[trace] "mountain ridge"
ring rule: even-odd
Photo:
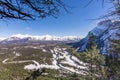
[[[120,32],[119,25],[120,27],[120,21],[116,21],[106,20],[104,21],[102,21],[98,23],[97,27],[96,27],[92,30],[90,31],[86,37],[82,39],[78,42],[74,44],[73,45],[72,43],[73,47],[78,48],[76,49],[80,52],[82,52],[89,48],[89,44],[90,40],[88,39],[90,39],[90,35],[93,35],[95,39],[95,41],[102,54],[106,54],[107,52],[110,48],[109,49],[110,45],[109,46],[110,42],[110,41],[108,40],[117,38],[116,35],[116,33]]]
[[[47,41],[54,41],[65,42],[74,41],[78,41],[82,38],[75,36],[62,36],[64,37],[56,36],[46,35],[40,36],[36,36],[25,34],[26,35],[18,34],[17,35],[13,35],[9,37],[5,38],[0,38],[0,44],[16,44],[20,43],[18,44],[25,43],[34,42]]]

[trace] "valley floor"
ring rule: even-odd
[[[62,74],[60,75],[67,74],[74,74],[74,73],[82,75],[86,75],[87,73],[87,69],[86,64],[79,60],[76,56],[72,55],[72,53],[68,52],[66,47],[54,46],[55,47],[45,48],[39,48],[38,50],[38,47],[34,47],[32,48],[34,52],[32,53],[21,53],[27,49],[24,50],[24,48],[20,50],[20,51],[16,49],[11,51],[11,54],[8,54],[11,56],[7,57],[6,56],[5,57],[6,53],[4,54],[0,54],[0,55],[4,55],[4,57],[1,62],[2,62],[1,64],[8,67],[8,66],[12,67],[9,65],[22,65],[19,68],[26,73],[28,72],[29,73],[33,72],[37,70],[42,70],[44,68],[50,70],[50,69],[53,70],[60,72],[58,73],[59,75]],[[48,75],[52,73],[46,72],[45,75]],[[36,53],[36,51],[37,50],[41,53]],[[48,61],[46,61],[47,59],[45,58],[48,58]],[[50,55],[49,56],[49,57],[46,56]],[[8,51],[10,52],[9,49]],[[28,49],[27,51],[29,52]],[[15,66],[14,67],[16,70]],[[4,53],[4,50],[3,51]]]

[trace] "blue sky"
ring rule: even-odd
[[[26,21],[28,22],[17,20],[5,20],[7,21],[0,20],[0,37],[7,37],[16,34],[22,34],[39,35],[47,35],[45,34],[60,36],[65,36],[69,35],[78,36],[82,36],[82,37],[86,36],[88,32],[96,26],[96,22],[99,22],[95,20],[89,20],[92,19],[96,19],[98,18],[107,12],[106,10],[109,8],[110,4],[104,4],[104,8],[99,0],[99,2],[97,2],[93,0],[95,2],[92,2],[89,6],[85,7],[84,6],[91,0],[66,0],[65,4],[69,6],[71,6],[67,9],[71,12],[69,13],[67,13],[64,11],[61,12],[59,17],[56,19],[52,17],[44,18],[46,19],[41,19],[34,21]]]

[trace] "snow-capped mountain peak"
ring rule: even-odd
[[[12,42],[11,41],[15,43],[16,41],[18,42],[22,42],[25,43],[23,42],[34,41],[77,41],[81,39],[80,37],[74,36],[62,36],[64,37],[58,36],[44,35],[40,36],[36,35],[32,35],[26,34],[25,35],[21,34],[15,34],[17,35],[13,35],[7,38],[2,38],[1,37],[0,42],[4,43],[8,42]]]
[[[109,41],[110,43],[109,39],[114,38],[116,38],[116,33],[120,32],[119,25],[120,27],[120,21],[115,21],[105,20],[107,21],[103,21],[99,23],[98,22],[98,26],[94,28],[94,29],[90,31],[86,37],[80,40],[80,42],[74,44],[74,47],[78,48],[78,51],[85,51],[89,46],[89,40],[91,33],[94,37],[95,39],[95,43],[96,42],[98,47],[101,51],[102,54],[106,54],[109,46]]]
[[[0,41],[5,40],[7,38],[1,37],[0,36]]]
[[[62,36],[64,37],[57,36],[45,35],[39,36],[35,36],[27,34],[24,35],[20,34],[16,34],[18,35],[13,35],[9,38],[14,38],[12,37],[21,39],[28,38],[29,38],[37,40],[60,40],[58,41],[62,40],[60,41],[65,40],[73,40],[80,39],[80,37],[74,36]]]
[[[10,36],[12,37],[16,37],[21,39],[24,38],[30,37],[32,36],[27,34],[23,35],[21,34],[17,34],[15,35]]]

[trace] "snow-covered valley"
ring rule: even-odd
[[[23,68],[28,71],[31,71],[29,70],[33,71],[39,69],[45,68],[49,69],[53,69],[63,71],[67,73],[75,73],[84,75],[88,72],[84,71],[87,70],[86,64],[81,61],[76,57],[70,53],[66,51],[67,48],[54,47],[53,49],[49,49],[49,50],[52,55],[52,61],[51,63],[53,64],[47,64],[47,61],[45,64],[41,64],[37,61],[33,59],[31,60],[18,60],[20,61],[16,60],[10,61],[10,58],[7,58],[2,61],[3,64],[19,64],[29,62],[31,62],[31,64],[26,65],[25,64]],[[16,58],[22,55],[17,56],[19,55],[15,55],[15,56],[11,58]],[[41,50],[44,52],[46,51],[47,53],[47,50],[43,49]]]

